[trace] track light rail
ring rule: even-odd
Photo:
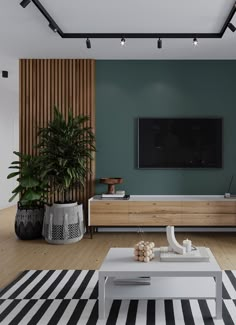
[[[36,0],[32,0],[32,1],[34,4],[46,19],[48,22],[48,23],[52,25],[57,29],[57,33],[63,38],[64,33],[63,32],[55,21],[44,7],[40,2],[41,1]]]
[[[46,19],[51,25],[55,26],[56,32],[63,38],[81,38],[90,39],[95,38],[93,39],[104,38],[104,39],[111,38],[115,38],[113,39],[120,38],[118,39],[127,38],[131,38],[138,39],[136,38],[145,39],[151,38],[158,39],[156,38],[165,39],[169,38],[178,39],[184,39],[191,38],[189,39],[198,38],[210,38],[214,39],[218,38],[222,38],[234,15],[236,10],[236,1],[234,4],[221,29],[219,33],[64,33],[62,30],[52,17],[44,7],[39,0],[24,0],[28,3],[32,2],[36,6]]]

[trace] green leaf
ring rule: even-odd
[[[12,178],[20,174],[19,172],[13,172],[15,173],[11,173],[7,176],[7,180],[8,179]]]
[[[71,179],[72,177],[73,179],[72,171],[68,168],[67,167],[67,172]]]
[[[19,193],[15,193],[9,200],[9,202],[12,202],[14,199],[18,194]]]
[[[39,185],[39,181],[36,179],[30,176],[26,176],[21,178],[20,179],[19,181],[22,186],[27,188],[31,188],[36,186]]]
[[[21,170],[22,174],[26,175],[30,175],[31,174],[32,176],[32,171],[30,167],[26,165],[25,165],[23,166],[22,166]]]
[[[31,201],[25,200],[20,199],[20,202],[22,207],[27,206],[27,207],[33,205]]]
[[[13,153],[19,157],[21,157],[23,155],[19,152],[13,151]]]
[[[70,178],[69,177],[65,175],[64,178],[65,189],[66,188],[68,188],[69,187],[71,182],[70,183]]]
[[[19,185],[11,192],[14,193],[21,193],[23,189],[24,188],[20,185]]]
[[[18,156],[18,157],[22,159],[26,159],[30,157],[30,155],[20,153],[20,152],[13,151],[14,154]]]
[[[40,200],[41,196],[42,195],[36,192],[31,189],[30,189],[26,191],[23,195],[21,199],[22,200],[32,201],[36,200]]]
[[[41,172],[40,177],[42,179],[44,179],[47,174],[47,169],[45,169]]]

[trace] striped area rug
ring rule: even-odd
[[[99,325],[103,324],[110,325],[223,325],[236,325],[236,271],[223,271],[223,320],[214,320],[215,308],[215,304],[214,300],[156,300],[115,300],[111,302],[108,311],[108,315],[106,320],[98,320],[98,272],[91,270],[45,270],[43,271],[32,270],[25,271],[14,281],[4,289],[0,291],[0,324],[5,325],[33,325],[37,324],[42,325]]]

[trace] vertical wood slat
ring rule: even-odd
[[[83,92],[84,86],[83,88],[84,82],[84,68],[83,64],[84,60],[81,60],[79,63],[80,68],[79,70],[80,76],[79,93],[80,102],[79,109],[80,111],[78,112],[82,115],[83,112],[85,107],[84,106],[84,101]],[[84,200],[84,188],[81,192],[80,190],[80,198],[83,202]]]
[[[29,61],[26,60],[26,83],[25,87],[26,97],[25,103],[26,107],[25,116],[25,139],[26,139],[25,143],[25,147],[26,153],[29,153],[29,140],[28,142],[29,137],[27,133],[28,127],[27,129],[27,125],[29,125],[28,117],[29,107],[28,98],[29,100],[28,92],[29,94],[29,79],[30,81],[29,74]]]
[[[95,60],[65,59],[20,59],[20,77],[19,75],[20,84],[20,152],[28,154],[36,154],[34,147],[37,143],[37,134],[39,127],[46,126],[53,117],[53,107],[56,105],[66,118],[68,118],[68,111],[71,109],[73,116],[83,115],[87,115],[91,118],[88,124],[92,128],[95,133]],[[86,209],[88,198],[94,195],[95,181],[95,160],[87,164],[92,169],[92,175],[88,174],[84,189],[80,188],[74,189],[71,194],[71,198],[79,202],[83,203]],[[58,193],[53,196],[53,200],[61,199]]]
[[[95,108],[95,90],[96,92],[95,85],[95,61],[92,61],[90,67],[91,65],[90,78],[91,78],[90,83],[91,102],[90,105]],[[93,155],[94,159],[91,162],[91,168],[92,172],[90,182],[90,193],[94,193],[95,189],[96,175],[95,153],[93,153]],[[95,109],[93,109],[89,112],[91,112],[90,119],[91,117],[91,126],[94,133],[95,133],[95,121],[96,123],[95,116]]]

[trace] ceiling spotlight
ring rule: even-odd
[[[56,33],[58,31],[56,26],[51,22],[50,21],[49,26],[52,30],[52,31]]]
[[[193,45],[196,46],[198,45],[198,41],[197,38],[194,38],[193,41]]]
[[[32,0],[24,0],[20,2],[20,5],[24,8],[26,8],[31,1]]]
[[[157,48],[160,49],[162,48],[162,40],[159,38],[157,42]]]
[[[89,38],[87,38],[86,43],[87,48],[90,49],[91,47],[91,43]]]
[[[121,46],[124,46],[126,41],[124,37],[122,38],[121,39]]]
[[[232,23],[229,23],[228,25],[229,29],[233,32],[235,32],[236,28]]]

